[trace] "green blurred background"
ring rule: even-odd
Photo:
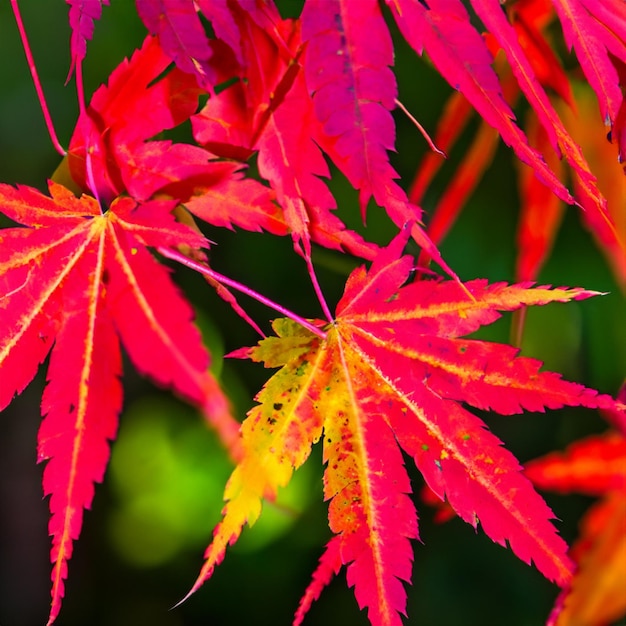
[[[194,581],[222,506],[222,488],[232,468],[214,437],[194,410],[139,377],[125,362],[125,405],[104,484],[97,487],[93,510],[86,513],[83,531],[69,566],[69,578],[59,626],[178,626],[251,624],[288,625],[329,535],[321,486],[321,453],[317,449],[275,505],[266,506],[258,524],[244,534],[208,583],[183,605],[170,611]],[[558,590],[537,572],[457,519],[441,526],[432,523],[433,511],[416,498],[422,543],[415,542],[415,563],[406,623],[433,626],[537,625],[544,622]],[[574,208],[566,216],[553,254],[539,280],[544,283],[585,286],[611,295],[583,302],[529,310],[523,350],[569,378],[615,394],[626,372],[625,301]],[[36,439],[45,370],[3,414],[0,423],[0,625],[27,626],[46,623],[49,606],[49,541],[47,535],[47,501],[41,498],[41,467],[36,465]],[[29,184],[41,189],[60,161],[50,144],[8,2],[0,3],[0,182]],[[512,281],[517,204],[512,154],[501,146],[492,167],[442,247],[445,258],[464,280],[476,277]],[[207,228],[206,233],[218,244],[211,250],[212,266],[308,317],[321,315],[304,268],[287,239]],[[256,342],[255,334],[191,272],[179,269],[175,276],[196,308],[201,328],[214,356],[214,366],[243,418],[268,372],[253,363],[222,361],[223,353]],[[69,68],[67,6],[63,1],[22,0],[20,4],[36,61],[61,142],[67,144],[78,113],[73,83],[63,86]],[[572,440],[607,427],[592,411],[565,410],[511,417],[484,416],[489,425],[522,462],[563,446]],[[91,93],[146,35],[130,0],[116,0],[97,24],[84,67],[87,92]],[[432,132],[450,88],[397,37],[396,62],[401,101]],[[365,613],[359,611],[342,572],[314,605],[305,623],[310,626],[368,624]],[[397,114],[398,138],[394,164],[407,185],[426,149],[423,139],[406,118]],[[332,307],[355,260],[326,250],[316,250],[314,257],[322,285]],[[575,538],[577,519],[591,501],[582,497],[545,495],[568,542]],[[337,173],[331,184],[345,222],[359,227],[357,195]],[[435,204],[467,146],[469,134],[451,156],[424,203],[426,210]],[[395,231],[378,207],[370,207],[366,237],[383,244]],[[510,316],[479,333],[485,340],[508,341]],[[266,329],[273,314],[255,303],[245,306]],[[423,483],[407,458],[415,493]],[[300,3],[286,1],[283,14],[297,15]]]

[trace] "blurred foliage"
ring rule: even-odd
[[[196,412],[142,380],[125,364],[125,408],[105,483],[97,488],[93,512],[86,514],[85,526],[72,558],[66,598],[58,625],[124,626],[129,625],[176,626],[289,623],[329,534],[322,494],[321,450],[317,449],[275,505],[267,505],[257,525],[247,530],[208,584],[182,606],[169,610],[186,593],[200,568],[202,555],[222,506],[221,495],[231,464]],[[421,544],[416,542],[413,584],[409,589],[408,622],[437,626],[536,625],[544,622],[558,590],[534,570],[457,519],[437,527],[428,508],[419,502]],[[614,394],[626,371],[626,303],[573,207],[568,211],[553,254],[540,279],[544,283],[583,286],[612,294],[584,302],[530,310],[522,350],[570,378]],[[47,503],[41,499],[41,468],[34,465],[42,376],[2,415],[0,469],[0,625],[23,626],[45,623],[48,610]],[[444,257],[463,279],[512,280],[517,202],[512,153],[501,147],[491,168],[443,245]],[[0,181],[42,187],[60,161],[50,145],[10,10],[7,2],[0,4]],[[218,244],[210,252],[214,267],[308,317],[320,315],[304,266],[287,239],[207,228],[205,233]],[[256,342],[257,336],[198,277],[186,270],[177,270],[177,279],[197,309],[201,328],[214,354],[214,365],[242,418],[269,372],[248,362],[221,362],[224,352]],[[20,1],[38,68],[61,141],[67,144],[77,113],[73,84],[63,87],[69,65],[67,8],[64,2]],[[509,417],[484,416],[491,428],[522,461],[563,446],[574,438],[605,429],[605,424],[588,410],[566,410]],[[91,93],[146,35],[129,0],[107,6],[90,45],[84,70],[87,91]],[[449,90],[431,67],[398,41],[396,64],[401,100],[432,131]],[[367,624],[341,574],[311,609],[306,625]],[[340,296],[345,277],[357,261],[327,250],[316,250],[314,256],[322,286],[332,307]],[[398,153],[391,158],[407,185],[427,146],[407,118],[398,114]],[[560,521],[559,527],[568,541],[575,536],[577,522],[589,499],[547,495]],[[346,224],[361,229],[356,192],[336,172],[331,185]],[[385,244],[395,232],[382,210],[371,206],[365,236]],[[462,155],[470,137],[463,138],[423,203],[426,209],[433,206]],[[510,316],[480,332],[480,338],[508,342],[510,321]],[[255,302],[245,306],[266,330],[272,315]],[[416,494],[423,482],[407,458]],[[290,15],[297,15],[299,3],[285,2]]]

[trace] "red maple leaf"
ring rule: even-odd
[[[563,452],[554,452],[525,464],[525,473],[538,488],[563,493],[580,493],[601,498],[586,513],[580,523],[580,534],[570,553],[578,566],[570,584],[561,592],[548,622],[552,626],[604,626],[626,616],[626,598],[623,587],[626,576],[626,411],[606,410],[601,413],[619,430],[612,430],[600,435],[593,435],[573,443]],[[626,386],[617,399],[626,400]]]
[[[192,320],[193,312],[171,281],[168,272],[149,253],[146,246],[181,245],[194,249],[207,245],[204,237],[175,221],[171,214],[173,202],[157,201],[138,206],[131,198],[119,198],[103,213],[95,200],[87,195],[78,199],[61,185],[50,183],[51,198],[29,187],[0,186],[0,211],[23,226],[0,230],[0,311],[3,323],[0,333],[0,411],[29,384],[46,355],[52,351],[42,403],[43,420],[39,433],[38,460],[48,460],[43,477],[44,494],[51,496],[49,531],[53,538],[51,557],[53,563],[51,623],[59,613],[69,559],[82,525],[83,509],[91,507],[95,483],[102,480],[109,457],[109,441],[115,437],[122,400],[120,339],[137,369],[160,385],[168,386],[203,409],[236,458],[239,425],[230,414],[229,403],[208,370],[209,358]]]
[[[600,127],[608,124],[620,151],[624,111],[619,84],[624,82],[619,70],[626,58],[626,26],[623,3],[608,0],[611,10],[601,3],[520,0],[510,5],[508,22],[499,4],[490,0],[472,0],[472,4],[487,29],[483,39],[470,23],[465,7],[455,0],[448,3],[432,2],[429,10],[413,1],[394,0],[390,3],[405,37],[418,52],[427,51],[442,75],[466,97],[483,119],[475,139],[449,187],[442,196],[430,222],[428,233],[437,244],[455,220],[463,204],[491,162],[496,146],[496,135],[488,130],[490,126],[496,129],[505,143],[511,145],[522,163],[528,166],[529,172],[523,175],[522,190],[531,207],[540,196],[541,219],[546,201],[553,207],[542,224],[531,218],[522,226],[519,280],[533,279],[554,235],[561,206],[539,187],[544,185],[561,200],[573,203],[573,197],[565,192],[562,157],[568,162],[574,177],[574,197],[584,210],[583,217],[609,258],[619,282],[623,285],[626,248],[620,216],[607,203],[607,196],[615,195],[604,182],[606,161],[597,165],[593,151],[581,150],[578,135],[568,121],[577,117],[545,94],[545,87],[555,90],[569,106],[575,107],[569,79],[562,69],[546,30],[555,17],[554,7],[566,30],[574,28],[576,48],[585,72],[594,70],[595,82],[590,81],[596,91],[603,115],[595,119],[587,113],[598,146],[605,141],[606,131]],[[439,123],[435,143],[447,153],[470,118],[470,109],[458,94],[454,93]],[[429,154],[418,170],[410,196],[418,202],[442,162],[437,155]],[[530,117],[535,119],[525,134],[516,126],[511,107],[522,92],[531,104]],[[586,32],[590,38],[588,47],[584,42]],[[616,57],[607,52],[607,47],[615,51]]]
[[[68,161],[71,177],[81,190],[96,194],[105,204],[125,192],[141,203],[155,196],[174,200],[207,221],[219,226],[237,225],[252,230],[264,229],[276,234],[285,234],[287,229],[279,207],[274,203],[271,191],[256,181],[242,178],[242,165],[217,159],[215,155],[198,146],[162,140],[148,140],[163,131],[178,126],[196,111],[200,92],[193,77],[176,68],[164,74],[170,62],[156,38],[148,37],[141,48],[127,61],[122,62],[112,73],[107,84],[96,91],[85,113],[79,119],[70,143]]]
[[[345,227],[333,211],[337,205],[325,183],[327,155],[359,192],[362,216],[372,197],[398,226],[410,223],[414,238],[454,276],[419,223],[421,212],[398,184],[388,156],[396,140],[392,112],[397,103],[392,40],[377,0],[308,0],[298,20],[283,20],[272,0],[136,0],[140,15],[152,34],[130,60],[122,63],[82,110],[66,161],[74,186],[95,196],[79,198],[52,182],[51,199],[31,189],[0,186],[0,211],[26,227],[0,230],[0,311],[7,322],[0,332],[0,410],[26,386],[51,350],[38,456],[47,462],[43,490],[50,495],[53,573],[51,623],[59,611],[69,559],[96,482],[102,480],[122,400],[120,339],[138,369],[206,409],[236,457],[238,426],[207,367],[208,357],[191,322],[191,311],[147,248],[178,249],[206,264],[203,236],[173,219],[195,223],[181,207],[213,225],[291,234],[296,248],[306,259],[323,306],[311,263],[311,242],[376,259],[369,272],[362,267],[352,274],[333,320],[304,327],[286,319],[275,322],[276,336],[238,354],[280,369],[267,383],[243,428],[243,455],[226,488],[227,505],[194,590],[223,558],[225,549],[260,514],[261,500],[285,485],[317,439],[324,437],[325,489],[333,535],[295,618],[297,623],[333,575],[345,564],[360,607],[367,606],[373,624],[399,624],[412,562],[411,540],[419,535],[401,450],[412,456],[433,492],[476,528],[479,521],[488,535],[562,585],[569,580],[569,559],[550,521],[551,513],[521,473],[518,463],[461,403],[506,414],[572,405],[611,408],[615,401],[551,374],[510,347],[462,338],[507,310],[594,295],[586,290],[453,281],[404,283],[415,268],[412,258],[400,256],[408,231],[382,252]],[[386,0],[403,35],[419,55],[426,51],[436,67],[560,199],[574,203],[555,163],[533,147],[515,121],[511,101],[523,92],[543,129],[530,135],[568,161],[576,176],[575,192],[593,227],[617,257],[624,249],[589,167],[545,92],[548,86],[570,100],[568,81],[542,31],[554,5],[569,47],[574,47],[623,155],[626,12],[620,0],[521,0],[508,9],[497,0],[469,1],[488,33],[481,35],[461,0]],[[104,0],[70,0],[72,67],[80,65]],[[496,138],[486,125],[471,155],[482,153],[450,191],[457,202],[478,177]],[[154,138],[193,117],[195,146]],[[244,161],[257,151],[259,171],[270,187],[243,177]],[[198,11],[210,22],[217,38],[207,38]],[[207,105],[196,115],[200,95],[209,94]],[[459,116],[466,118],[468,107],[459,97]]]
[[[71,75],[76,65],[82,61],[86,55],[86,51],[87,41],[93,37],[94,27],[94,21],[100,19],[103,5],[109,5],[109,0],[65,0],[70,5],[69,18],[69,24],[72,31],[70,43],[71,65],[69,74]]]
[[[412,553],[409,540],[417,537],[416,518],[400,448],[412,457],[432,490],[442,499],[446,498],[460,517],[475,527],[479,524],[496,543],[508,543],[520,559],[535,564],[546,577],[565,585],[571,576],[567,548],[550,522],[552,513],[521,472],[520,464],[462,403],[507,414],[572,405],[613,407],[616,403],[609,397],[561,379],[556,373],[540,372],[540,362],[520,356],[509,346],[461,338],[500,317],[498,311],[587,297],[594,294],[585,290],[493,284],[478,279],[467,283],[420,281],[404,285],[414,265],[412,257],[399,256],[409,234],[405,231],[376,260],[368,272],[362,267],[351,274],[333,322],[327,325],[317,321],[317,333],[284,319],[273,323],[277,336],[262,340],[258,346],[233,353],[281,369],[267,382],[242,427],[244,456],[226,486],[224,516],[205,555],[207,560],[191,592],[196,590],[224,557],[226,546],[236,541],[245,523],[252,525],[261,513],[261,501],[289,482],[293,471],[305,461],[314,442],[323,437],[325,462],[324,493],[329,503],[329,523],[334,535],[296,615],[296,624],[336,570],[347,564],[348,585],[353,586],[360,607],[368,606],[371,624],[399,624],[405,609],[405,592],[400,581],[410,580]]]

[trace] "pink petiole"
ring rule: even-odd
[[[66,154],[66,151],[59,142],[45,98],[42,87],[34,61],[19,8],[18,4],[18,0],[11,0],[11,4],[21,40],[38,98],[46,126],[55,149],[63,158]]]
[[[165,257],[175,261],[209,277],[250,297],[270,308],[286,316],[322,339],[326,338],[326,333],[309,321],[286,308],[248,287],[213,270],[205,265],[199,263],[187,257],[174,249],[162,247],[158,247],[157,251]]]

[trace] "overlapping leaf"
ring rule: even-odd
[[[539,372],[540,362],[519,356],[512,347],[461,338],[500,317],[498,311],[589,297],[593,292],[573,289],[494,284],[479,280],[466,283],[421,281],[404,285],[413,266],[413,258],[399,255],[406,240],[406,232],[378,257],[369,271],[359,268],[349,278],[334,322],[314,333],[284,319],[274,323],[277,335],[233,354],[281,368],[266,384],[242,428],[244,456],[226,486],[224,516],[205,555],[207,560],[192,590],[196,590],[223,558],[227,546],[236,541],[245,523],[252,525],[260,514],[262,497],[274,494],[306,459],[314,442],[323,437],[325,463],[324,492],[329,504],[329,525],[334,534],[295,620],[299,623],[309,605],[340,565],[348,565],[348,580],[361,607],[367,606],[372,624],[399,624],[406,607],[402,582],[410,579],[412,552],[409,540],[417,537],[416,518],[400,448],[412,457],[431,488],[441,499],[446,498],[464,521],[481,526],[495,542],[509,546],[525,563],[533,561],[544,575],[565,585],[571,572],[565,546],[550,522],[551,512],[520,471],[519,463],[462,403],[507,414],[572,405],[611,407],[615,401],[549,372]]]
[[[410,44],[420,54],[425,50],[443,77],[465,95],[485,121],[498,130],[504,142],[512,147],[520,159],[532,167],[540,178],[557,195],[566,202],[573,202],[571,195],[550,170],[538,153],[528,146],[526,137],[515,123],[515,116],[505,100],[496,74],[492,66],[493,58],[483,39],[470,22],[468,12],[459,0],[434,0],[428,9],[419,2],[412,0],[389,0],[390,5],[399,27]],[[501,13],[499,2],[495,10]]]
[[[394,126],[390,111],[395,107],[396,85],[392,70],[393,46],[377,1],[307,0],[301,16],[304,50],[293,36],[297,28],[286,28],[272,1],[258,6],[248,3],[199,3],[199,8],[240,62],[239,77],[247,80],[243,102],[256,118],[229,112],[225,102],[234,103],[237,90],[208,105],[205,117],[223,128],[214,137],[204,135],[203,142],[215,142],[225,135],[241,143],[243,129],[258,134],[270,118],[272,122],[266,138],[274,140],[259,152],[272,167],[264,173],[277,191],[296,240],[305,243],[313,223],[324,223],[334,206],[321,182],[316,183],[326,201],[316,208],[305,195],[311,185],[297,185],[300,195],[280,191],[297,181],[326,174],[316,146],[301,153],[312,155],[310,169],[275,168],[282,161],[273,155],[277,139],[282,144],[283,156],[294,155],[286,138],[297,138],[304,147],[314,139],[360,192],[362,212],[372,195],[399,227],[409,220],[419,220],[420,212],[395,182],[396,175],[386,153],[394,147]],[[522,0],[511,5],[506,14],[498,0],[472,0],[472,7],[489,33],[485,40],[474,26],[460,0],[432,0],[426,5],[418,0],[387,0],[402,34],[419,54],[425,50],[441,74],[467,98],[485,120],[558,198],[572,204],[576,201],[539,150],[532,148],[518,125],[493,66],[496,49],[503,49],[518,85],[535,112],[557,157],[564,156],[576,175],[576,200],[585,210],[588,223],[613,254],[626,254],[615,224],[596,183],[595,176],[546,94],[545,87],[551,87],[571,103],[571,87],[543,30],[556,13],[562,24],[568,45],[573,46],[601,104],[602,113],[619,147],[623,143],[624,107],[620,83],[626,54],[626,16],[620,0],[591,3],[581,0]],[[301,64],[317,118],[311,117],[308,99],[296,94],[289,102],[299,102],[303,116],[293,115],[284,92],[297,91],[301,81],[292,82]],[[448,212],[452,211],[482,169],[469,164],[464,174],[473,180],[456,183],[460,191],[450,191]],[[429,238],[416,225],[414,233],[419,244],[453,276]],[[198,20],[194,14],[178,26],[178,38]],[[254,141],[247,140],[245,150],[254,149]],[[230,141],[221,146],[231,153]],[[334,243],[327,235],[323,245]]]
[[[426,51],[441,74],[472,103],[485,122],[496,128],[505,142],[513,147],[521,161],[533,169],[539,180],[564,201],[573,203],[573,198],[565,189],[553,167],[548,166],[541,153],[528,145],[527,138],[514,122],[514,116],[505,99],[505,82],[501,85],[493,68],[494,54],[499,46],[504,50],[519,87],[527,98],[557,156],[564,156],[576,177],[576,200],[585,209],[585,219],[613,257],[626,257],[626,250],[612,215],[607,211],[606,200],[598,188],[596,177],[602,169],[592,170],[579,147],[558,116],[541,84],[554,88],[570,103],[571,98],[567,80],[539,26],[547,24],[549,4],[522,0],[511,8],[513,24],[507,20],[499,2],[490,0],[473,0],[472,5],[490,34],[485,43],[471,24],[466,8],[459,2],[429,2],[428,9],[419,2],[411,0],[395,0],[389,4],[405,37],[418,52]],[[593,8],[577,11],[576,33],[580,54],[598,70],[599,86],[610,82],[614,113],[605,117],[605,122],[615,129],[615,136],[619,146],[623,121],[618,118],[618,107],[622,100],[617,71],[609,61],[607,47],[614,51],[613,63],[618,64],[626,53],[626,40],[622,26],[623,7],[615,7],[615,20],[609,20],[612,11],[600,2]],[[473,169],[473,161],[468,159],[467,168],[477,176],[481,171]],[[545,61],[552,58],[551,74],[546,74]],[[595,45],[602,32],[606,34],[601,47]],[[587,46],[584,34],[588,28],[591,36]],[[608,62],[612,70],[600,73],[598,68],[607,68]],[[554,2],[558,13],[560,4],[582,4]],[[597,96],[606,102],[605,93]],[[565,19],[562,11],[558,17]]]
[[[562,493],[578,492],[602,497],[585,515],[580,524],[580,536],[572,549],[572,557],[576,560],[578,567],[572,582],[559,597],[549,621],[552,626],[602,626],[626,616],[626,598],[623,592],[623,583],[626,577],[626,439],[622,433],[610,431],[603,435],[592,436],[570,445],[564,453],[551,453],[526,465],[526,475],[541,489],[555,490]]]
[[[198,16],[192,0],[136,0],[137,12],[148,29],[153,35],[157,35],[164,50],[176,63],[183,72],[197,75],[200,83],[208,89],[215,83],[215,76],[208,63],[212,52],[202,24]]]
[[[229,415],[227,402],[206,370],[208,360],[186,304],[145,247],[181,248],[204,260],[201,235],[175,221],[170,212],[180,204],[212,225],[291,234],[297,249],[311,265],[311,241],[372,259],[379,251],[350,230],[332,212],[337,205],[322,178],[329,176],[325,153],[359,192],[362,213],[372,197],[400,227],[409,219],[416,241],[454,276],[419,225],[421,210],[407,198],[388,159],[396,138],[391,112],[397,103],[392,41],[377,0],[307,0],[299,20],[283,20],[272,0],[136,0],[138,12],[153,36],[112,74],[80,118],[70,146],[68,165],[74,185],[98,198],[76,197],[52,183],[52,200],[28,188],[0,187],[0,210],[24,227],[0,231],[0,309],[5,326],[0,331],[0,410],[26,386],[51,350],[39,443],[39,460],[47,460],[43,490],[50,495],[53,573],[52,623],[59,610],[69,560],[96,482],[102,480],[122,400],[120,339],[138,369],[204,407],[226,441],[236,447],[238,426]],[[194,590],[208,577],[245,524],[257,520],[263,497],[272,497],[308,456],[311,446],[322,436],[331,540],[295,617],[298,624],[333,575],[346,564],[349,585],[374,624],[398,624],[406,603],[403,581],[411,580],[411,540],[419,536],[401,451],[411,455],[433,492],[472,525],[481,524],[488,535],[562,585],[569,580],[569,560],[550,520],[552,514],[520,472],[519,463],[463,404],[506,414],[572,405],[611,408],[614,401],[539,369],[540,363],[519,356],[512,347],[462,339],[506,310],[589,297],[585,290],[467,282],[406,282],[414,261],[400,255],[407,233],[376,259],[369,272],[362,268],[351,275],[333,321],[308,331],[285,319],[275,322],[276,336],[238,354],[280,369],[268,382],[243,427],[243,455],[227,486],[224,514]],[[542,31],[555,7],[568,46],[575,49],[623,161],[625,141],[626,11],[621,0],[520,0],[503,8],[498,0],[470,0],[488,33],[479,33],[461,0],[386,0],[402,33],[418,54],[425,50],[440,73],[466,98],[558,198],[574,203],[553,156],[564,155],[575,174],[575,195],[616,267],[623,271],[624,243],[589,167],[546,94],[547,86],[571,102],[568,81]],[[105,0],[70,0],[72,68],[81,62]],[[486,126],[474,150],[483,158],[467,165],[448,193],[454,206],[477,180],[496,141]],[[529,134],[547,147],[536,151],[516,124],[511,104],[519,85],[543,129]],[[194,115],[200,96],[209,94],[208,103],[193,121],[196,146],[154,138]],[[243,162],[258,151],[258,169],[272,189],[242,176]],[[504,51],[517,85],[493,71],[498,47]],[[542,255],[553,232],[542,216],[540,228]],[[208,38],[197,10],[210,22],[215,38]],[[539,261],[526,259],[527,275],[537,271]],[[526,200],[537,190],[528,182]]]
[[[101,19],[102,5],[109,5],[109,0],[65,0],[70,5],[69,18],[69,24],[72,31],[70,43],[71,64],[70,75],[76,65],[86,57],[87,41],[92,40],[94,29],[94,21]]]
[[[206,244],[204,238],[172,218],[173,202],[154,202],[139,206],[129,198],[116,200],[104,214],[95,200],[87,195],[79,199],[63,187],[51,182],[51,198],[27,187],[0,186],[0,211],[23,226],[0,230],[0,311],[3,323],[0,333],[0,411],[29,384],[47,353],[52,350],[42,405],[43,420],[39,434],[38,460],[49,460],[44,472],[44,493],[51,496],[49,529],[53,539],[52,603],[49,624],[57,617],[63,595],[68,561],[82,525],[83,510],[91,506],[95,483],[102,480],[109,456],[109,441],[115,437],[122,398],[120,340],[138,370],[203,408],[237,458],[238,424],[230,414],[229,403],[208,371],[209,357],[192,322],[192,310],[172,283],[166,270],[155,261],[145,246],[185,245],[194,250]]]
[[[157,39],[148,37],[142,48],[113,72],[107,86],[103,86],[94,94],[86,115],[80,117],[70,144],[69,167],[72,177],[82,190],[90,190],[90,175],[99,198],[106,202],[125,192],[142,202],[158,194],[186,204],[188,209],[203,219],[216,225],[229,227],[233,224],[252,230],[264,229],[276,234],[286,234],[287,228],[279,207],[275,205],[271,191],[254,180],[242,178],[241,165],[231,162],[219,161],[213,154],[197,146],[166,141],[147,141],[157,134],[180,124],[195,112],[200,92],[193,77],[176,68],[159,78],[169,65],[169,58],[160,47]]]
[[[377,249],[346,228],[334,213],[336,202],[321,177],[329,178],[328,167],[315,140],[321,131],[300,63],[302,48],[299,23],[291,20],[275,20],[271,28],[261,28],[252,14],[233,7],[232,17],[241,36],[235,51],[242,62],[237,74],[243,79],[209,100],[201,112],[193,118],[194,136],[198,142],[224,157],[247,158],[257,150],[259,171],[274,189],[298,251],[310,258],[312,240],[326,247],[345,250],[365,258],[372,258]],[[256,17],[265,24],[263,17]]]

